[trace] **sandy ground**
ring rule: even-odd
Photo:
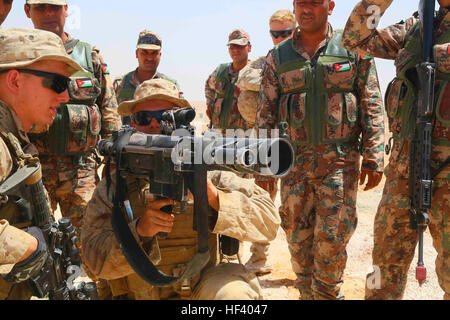
[[[347,300],[364,300],[365,283],[367,274],[373,271],[371,254],[373,247],[373,223],[379,202],[382,196],[382,186],[373,191],[365,192],[361,189],[358,198],[359,225],[348,247],[348,261],[344,279],[343,292]],[[263,289],[263,295],[265,300],[299,300],[299,292],[294,286],[295,275],[292,271],[289,252],[284,231],[280,228],[277,238],[271,244],[269,254],[269,260],[275,270],[272,274],[260,278],[260,283]],[[421,288],[415,279],[415,270],[417,262],[417,252],[410,269],[404,300],[442,300],[444,293],[438,283],[435,268],[435,260],[437,254],[432,245],[432,239],[428,231],[425,238],[425,261],[428,272],[428,280]],[[251,255],[249,249],[251,244],[245,242],[243,253],[243,263],[247,261]],[[278,197],[277,205],[281,204]]]

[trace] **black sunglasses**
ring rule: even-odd
[[[147,126],[151,124],[153,118],[154,118],[159,122],[157,123],[161,122],[163,114],[167,112],[169,110],[161,110],[159,111],[141,111],[136,113],[131,116],[131,118],[136,125],[141,126]]]
[[[70,78],[63,76],[58,74],[35,70],[27,69],[5,69],[0,71],[0,73],[4,73],[8,72],[12,70],[16,70],[21,73],[30,74],[39,77],[44,78],[42,82],[44,87],[52,90],[58,94],[62,93],[69,88]]]
[[[271,35],[276,39],[278,39],[280,37],[285,38],[290,36],[295,29],[296,28],[292,28],[292,29],[283,30],[279,31],[276,31],[270,30]]]
[[[151,44],[161,46],[161,41],[157,38],[154,36],[147,36],[140,39],[138,44]]]

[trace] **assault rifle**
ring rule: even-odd
[[[0,198],[3,202],[14,201],[20,212],[21,220],[35,227],[40,228],[44,236],[48,252],[48,257],[40,273],[28,280],[34,296],[41,299],[48,298],[52,300],[97,300],[97,289],[95,283],[81,283],[76,287],[73,282],[81,270],[81,260],[76,243],[78,239],[76,232],[69,218],[63,218],[57,223],[52,221],[42,180],[41,167],[39,163],[31,163],[18,170],[0,186]]]
[[[161,125],[166,134],[173,130],[172,135],[149,135],[141,133],[130,127],[123,127],[120,131],[114,132],[112,139],[99,141],[98,148],[100,154],[108,159],[108,168],[113,158],[116,166],[116,190],[113,198],[114,206],[112,217],[112,226],[123,253],[130,265],[141,278],[153,286],[162,287],[170,286],[200,273],[210,259],[208,243],[209,226],[208,221],[207,172],[215,170],[230,171],[257,174],[282,178],[288,174],[293,166],[295,153],[288,139],[223,138],[214,132],[206,132],[202,138],[194,136],[195,131],[188,123],[196,117],[194,109],[183,109],[184,115],[170,112],[162,117],[168,122]],[[189,263],[185,272],[179,277],[168,276],[158,270],[149,259],[136,240],[128,227],[125,211],[129,216],[130,212],[127,206],[125,177],[136,177],[146,179],[150,185],[150,193],[159,197],[175,200],[175,214],[184,214],[191,191],[194,197],[194,228],[198,235],[198,252]],[[107,168],[108,185],[111,185],[111,177]]]
[[[416,277],[421,286],[427,278],[427,271],[424,264],[424,233],[430,222],[428,212],[431,208],[432,200],[432,195],[433,177],[431,167],[432,134],[433,130],[434,91],[436,67],[432,62],[433,34],[434,28],[435,6],[435,0],[421,0],[419,9],[422,43],[423,47],[422,56],[422,62],[416,66],[418,78],[418,97],[414,112],[416,123],[413,142],[411,150],[410,177],[411,217],[411,229],[418,230],[419,236],[419,259],[416,271]]]

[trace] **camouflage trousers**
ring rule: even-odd
[[[59,204],[62,216],[71,218],[74,226],[79,230],[82,225],[82,219],[84,215],[86,207],[92,196],[96,186],[96,162],[90,158],[85,158],[82,164],[76,163],[73,157],[61,156],[40,156],[41,161],[43,168],[43,182],[49,194],[53,211],[57,211],[57,205]]]
[[[410,228],[409,167],[409,149],[406,145],[402,152],[397,145],[391,157],[391,161],[386,173],[387,179],[382,200],[376,216],[375,223],[373,262],[375,272],[368,275],[366,290],[366,300],[399,300],[403,298],[406,285],[408,272],[415,255],[418,241],[418,232]],[[436,262],[436,270],[440,286],[445,293],[445,299],[450,300],[450,169],[448,165],[435,179],[433,191],[433,198],[429,229],[433,239],[433,244],[438,254]],[[443,163],[450,154],[449,150],[435,148],[433,158]]]
[[[343,283],[343,276],[347,261],[346,247],[357,227],[357,220],[356,207],[360,162],[360,156],[356,149],[341,149],[334,146],[319,146],[308,148],[302,148],[297,152],[296,167],[288,177],[282,180],[281,187],[282,204],[280,211],[282,226],[286,233],[292,260],[293,271],[297,274],[296,286],[300,291],[302,300],[332,300],[343,299],[340,291]]]

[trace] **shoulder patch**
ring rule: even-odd
[[[110,72],[107,64],[102,63],[101,66],[102,69],[104,74],[110,74]]]

